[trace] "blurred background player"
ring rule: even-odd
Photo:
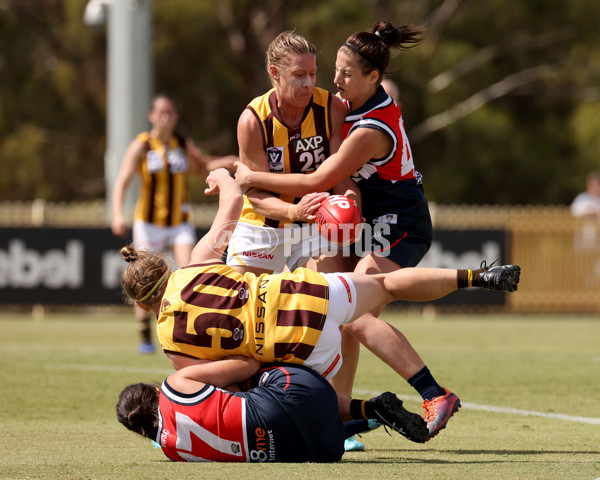
[[[596,286],[600,277],[600,241],[598,232],[599,228],[600,212],[600,171],[591,171],[586,178],[586,190],[578,194],[570,205],[571,214],[580,219],[576,227],[574,234],[574,246],[577,253],[586,256],[585,267],[588,271],[585,277],[587,282],[591,287]]]
[[[399,106],[401,106],[400,97],[400,91],[397,83],[392,80],[388,78],[384,78],[381,83],[381,85],[384,89],[387,94],[394,99]]]
[[[188,192],[188,172],[203,176],[217,167],[230,168],[238,157],[232,156],[219,158],[204,155],[190,137],[185,139],[176,132],[180,110],[174,97],[166,93],[160,93],[154,96],[148,117],[151,127],[150,131],[141,133],[129,145],[114,185],[112,196],[112,216],[111,229],[114,235],[125,238],[128,234],[124,211],[125,193],[135,174],[141,177],[141,187],[136,206],[132,231],[133,241],[138,247],[152,252],[170,249],[177,265],[186,265],[189,261],[191,252],[196,242],[195,228],[188,222],[190,207]],[[140,353],[153,353],[155,348],[152,342],[149,313],[134,306],[141,342],[139,348]]]
[[[586,178],[586,190],[577,195],[570,206],[571,212],[574,216],[579,216],[596,217],[600,216],[600,171],[591,171]]]

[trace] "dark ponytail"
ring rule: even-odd
[[[417,27],[409,24],[408,25],[396,26],[389,22],[385,21],[379,21],[374,23],[369,31],[364,31],[355,33],[349,37],[341,48],[358,55],[362,66],[363,73],[367,74],[376,69],[380,74],[380,78],[384,74],[391,73],[387,71],[390,59],[390,49],[395,48],[401,50],[406,50],[415,46],[420,42],[422,34],[425,32],[426,28],[422,26]]]
[[[158,416],[159,394],[156,385],[142,383],[138,383],[127,386],[121,393],[116,408],[118,420],[128,429],[148,438],[155,439],[157,435],[158,423]]]

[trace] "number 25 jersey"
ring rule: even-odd
[[[311,353],[319,338],[327,315],[329,290],[325,278],[312,270],[301,268],[289,273],[257,276],[251,273],[241,274],[225,264],[217,264],[188,266],[177,270],[171,274],[161,304],[157,326],[158,337],[163,351],[203,359],[216,360],[233,355],[253,357],[263,363],[277,361],[292,363],[303,363]]]
[[[306,108],[301,124],[296,128],[289,128],[281,118],[277,104],[276,91],[272,89],[262,96],[254,99],[247,107],[254,115],[260,126],[263,147],[268,157],[269,168],[272,173],[310,173],[316,170],[325,159],[330,155],[329,140],[332,132],[331,111],[332,95],[324,89],[314,88],[311,101]],[[239,221],[256,225],[282,228],[287,222],[266,218],[255,211],[246,196],[244,196],[244,206]],[[282,199],[288,202],[298,203],[299,199],[295,199],[293,195],[280,195]]]

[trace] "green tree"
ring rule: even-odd
[[[376,19],[385,18],[397,23],[425,24],[428,29],[420,46],[392,57],[390,77],[399,84],[405,122],[417,168],[424,174],[427,197],[441,203],[567,204],[583,186],[586,173],[600,167],[600,43],[596,25],[600,8],[597,1],[525,0],[521,2],[448,0],[304,0],[153,0],[155,89],[173,92],[183,103],[181,128],[211,154],[223,154],[237,152],[236,123],[247,102],[271,86],[265,71],[264,52],[270,41],[282,30],[295,29],[315,44],[318,50],[318,85],[332,90],[336,49],[353,32],[369,28]],[[84,0],[0,0],[0,199],[25,200],[35,198],[64,201],[101,198],[105,195],[104,174],[106,79],[106,27],[94,29],[82,24]],[[194,201],[204,201],[202,179],[194,181]]]

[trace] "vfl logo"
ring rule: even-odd
[[[284,156],[283,151],[283,147],[270,147],[266,149],[270,168],[271,172],[275,173],[279,173],[284,172],[284,162],[283,160]]]
[[[167,161],[169,165],[169,170],[171,174],[188,171],[188,167],[186,159],[184,152],[182,148],[178,148],[171,150],[167,150],[166,154],[167,156]]]

